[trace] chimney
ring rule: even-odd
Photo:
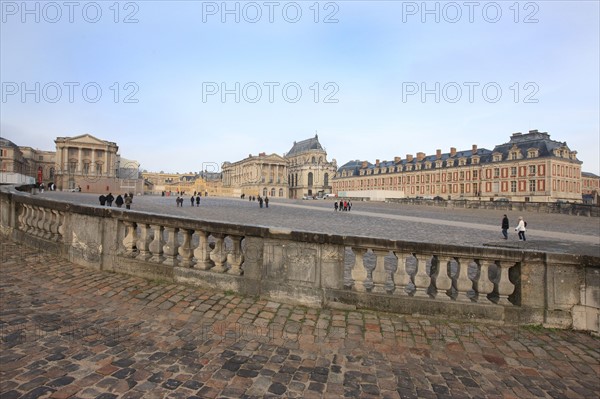
[[[436,152],[436,157],[437,159],[441,159],[442,154],[441,149],[437,149]]]
[[[401,157],[397,156],[395,157],[394,158],[394,163],[398,164],[399,163],[401,162]]]
[[[425,158],[426,154],[422,152],[418,152],[417,155],[417,159],[418,161],[422,161]]]
[[[379,159],[376,159],[375,163],[375,167],[379,167],[380,161]]]
[[[413,160],[413,155],[411,154],[406,154],[406,158],[407,162],[412,162]]]
[[[362,161],[361,169],[366,169],[368,165],[368,162],[366,161]]]
[[[262,152],[258,154],[260,155],[258,156],[262,157],[266,156],[266,153],[264,152]]]
[[[477,151],[478,149],[476,144],[473,144],[472,147],[472,155],[478,154],[477,153]]]
[[[451,147],[450,149],[450,153],[452,157],[456,155],[456,149],[455,147]]]

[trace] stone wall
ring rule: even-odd
[[[403,198],[386,198],[386,202],[405,204],[433,206],[453,208],[487,209],[507,211],[523,211],[545,213],[552,213],[573,215],[597,217],[600,217],[600,206],[590,205],[577,203],[551,203],[529,202],[514,202],[463,200],[459,200],[437,201],[429,199]]]
[[[0,196],[0,230],[3,236],[60,256],[85,267],[220,290],[230,290],[243,295],[259,295],[279,301],[297,303],[315,307],[336,306],[367,308],[393,312],[500,321],[510,323],[543,324],[549,327],[572,328],[600,332],[598,322],[600,311],[600,258],[519,250],[422,243],[353,236],[345,236],[202,221],[115,208],[72,204],[33,196],[3,186]]]

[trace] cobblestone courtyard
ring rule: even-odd
[[[1,331],[0,398],[244,398],[283,397],[312,398],[596,398],[600,396],[600,340],[585,333],[469,321],[455,321],[355,310],[306,308],[223,292],[215,292],[82,268],[53,256],[4,240],[0,242],[0,325]],[[134,210],[274,226],[357,234],[388,234],[390,238],[427,238],[433,235],[441,240],[498,243],[497,214],[442,209],[400,208],[382,204],[356,204],[351,213],[334,213],[327,201],[271,203],[268,211],[246,201],[205,198],[199,208],[175,208],[173,198],[145,197],[134,200]],[[575,216],[533,214],[524,216],[538,228],[530,230],[531,243],[541,247],[564,241],[575,247],[593,251],[599,221]],[[77,201],[94,203],[95,196],[81,195]],[[513,235],[506,245],[520,245]],[[565,240],[553,239],[553,234],[565,234]],[[63,193],[50,193],[48,197],[62,197]],[[411,218],[428,219],[420,223]]]

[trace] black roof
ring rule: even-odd
[[[298,142],[294,142],[294,144],[291,149],[287,152],[286,157],[287,157],[310,151],[311,150],[318,150],[325,151],[319,142],[318,135],[315,135],[315,137]]]

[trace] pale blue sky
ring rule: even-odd
[[[271,24],[267,2],[226,2],[229,9],[239,8],[239,24],[233,14],[223,14],[223,2],[178,1],[93,2],[76,2],[70,23],[69,8],[62,2],[28,2],[30,13],[23,11],[22,2],[2,1],[0,72],[2,84],[1,135],[19,144],[47,150],[54,149],[54,137],[88,133],[119,144],[121,156],[140,161],[142,169],[187,172],[265,151],[283,154],[294,142],[314,136],[316,130],[322,144],[339,165],[353,159],[384,160],[421,151],[431,155],[437,149],[470,149],[472,144],[490,149],[507,141],[513,132],[540,129],[578,152],[584,170],[600,174],[599,1],[478,2],[470,19],[466,2],[426,2],[429,10],[439,9],[439,15],[423,13],[423,2],[344,1],[328,2],[276,2]],[[232,93],[221,99],[221,84],[234,91],[239,81],[239,104]],[[439,104],[433,93],[421,98],[421,84],[434,91],[439,81]],[[67,81],[77,83],[71,103]],[[466,82],[475,82],[472,102]],[[256,85],[262,88],[262,97],[255,104]],[[94,104],[95,87],[102,89],[102,96]],[[269,83],[274,82],[273,102],[269,101]],[[295,97],[297,86],[303,91],[296,102],[287,102]],[[250,23],[259,8],[262,14],[257,23]],[[503,90],[496,102],[490,102],[496,95],[496,88]],[[86,96],[82,94],[83,86],[92,82]],[[457,100],[456,85],[462,88],[462,97]],[[23,85],[34,93],[22,96]],[[206,90],[216,88],[220,92],[210,96]],[[137,103],[123,101],[128,93]],[[323,23],[327,15],[337,23]],[[34,100],[38,81],[39,104]],[[417,88],[419,92],[410,96],[407,90]],[[302,15],[292,24],[298,8]],[[57,101],[56,86],[63,87]],[[136,23],[122,23],[127,16]],[[287,98],[281,90],[288,83]],[[481,90],[488,83],[487,98]],[[327,95],[338,102],[324,102]],[[113,98],[118,86],[118,102]]]

